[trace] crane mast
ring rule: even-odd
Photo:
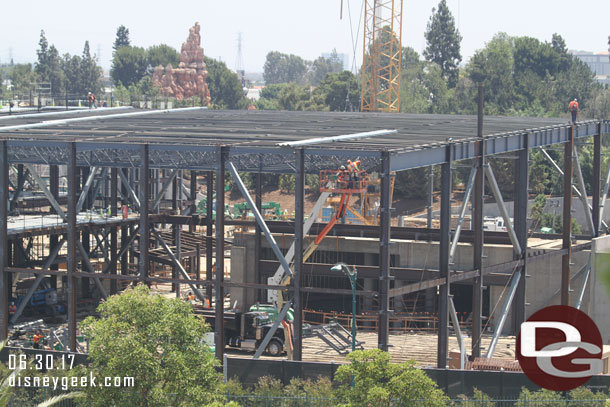
[[[403,0],[364,0],[364,31],[362,77],[361,100],[361,111],[398,112],[400,107],[400,90],[402,47],[402,12]]]

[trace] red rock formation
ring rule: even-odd
[[[208,87],[206,82],[207,74],[203,51],[201,47],[200,25],[197,21],[194,26],[189,29],[189,35],[186,42],[182,44],[179,67],[174,69],[169,63],[164,69],[161,65],[155,68],[153,76],[153,84],[161,89],[161,93],[165,96],[174,97],[179,100],[196,96],[202,99],[204,105],[208,105],[210,101],[210,96]]]

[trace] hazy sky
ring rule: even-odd
[[[356,47],[357,64],[361,64],[362,46],[362,0],[343,0],[343,19],[339,19],[341,0],[207,0],[151,1],[107,0],[97,2],[65,0],[49,0],[12,1],[4,0],[1,5],[0,62],[7,62],[11,55],[15,62],[35,62],[41,28],[45,30],[48,41],[56,46],[60,53],[81,54],[85,40],[89,40],[92,52],[100,55],[100,63],[105,69],[109,67],[117,27],[123,23],[129,30],[132,45],[147,46],[163,43],[179,49],[194,22],[199,20],[202,30],[202,46],[206,55],[221,59],[234,69],[237,59],[238,32],[243,33],[242,51],[244,66],[247,71],[261,72],[267,52],[274,50],[295,54],[311,60],[335,48],[339,53],[354,55],[349,16],[350,12]],[[500,31],[517,36],[528,35],[548,42],[555,31],[562,35],[569,48],[597,52],[608,51],[610,0],[577,1],[559,0],[548,1],[534,0],[447,0],[463,37],[461,48],[464,61]],[[425,46],[424,32],[433,8],[439,0],[403,0],[403,43],[421,53]]]

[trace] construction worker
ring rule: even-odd
[[[88,92],[88,97],[89,109],[93,108],[97,108],[96,103],[95,105],[96,99],[94,93]]]
[[[335,175],[335,184],[337,189],[342,189],[345,187],[346,171],[346,167],[342,164],[339,169]]]
[[[360,160],[353,161],[349,160],[348,159],[348,164],[347,168],[349,172],[350,183],[351,184],[350,188],[352,188],[356,187],[359,180],[359,174],[360,170],[359,168],[360,164]]]
[[[210,303],[210,299],[206,297],[203,305],[204,309],[210,309],[211,307]]]
[[[37,331],[36,334],[33,335],[32,339],[33,347],[37,349],[39,349],[41,346],[44,335],[42,335],[40,331]]]
[[[569,109],[571,113],[572,119],[572,123],[575,123],[577,117],[579,106],[577,99],[576,98],[570,102],[569,105]]]
[[[190,301],[195,301],[195,297],[193,293],[190,291],[189,290],[187,297],[187,301],[192,302]]]

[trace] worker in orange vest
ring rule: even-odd
[[[571,113],[572,118],[572,122],[575,123],[577,117],[579,106],[577,99],[576,98],[570,102],[569,105],[569,109]]]

